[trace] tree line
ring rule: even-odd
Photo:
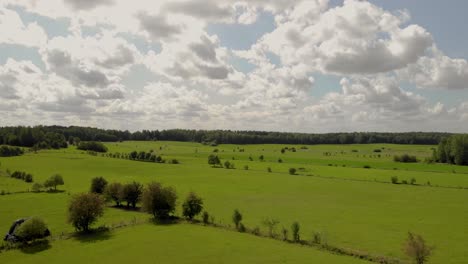
[[[210,130],[171,129],[167,130],[145,130],[133,132],[125,131],[73,126],[66,127],[62,126],[40,126],[30,127],[19,126],[15,127],[0,127],[0,144],[29,147],[46,148],[61,148],[71,144],[77,145],[82,141],[118,142],[116,141],[134,140],[138,141],[159,140],[190,142],[198,142],[212,145],[221,144],[359,144],[382,143],[407,144],[438,144],[442,139],[453,135],[448,133],[424,132],[390,133],[366,132],[338,133],[315,134],[309,133],[276,132],[256,131]]]

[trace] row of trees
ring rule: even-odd
[[[14,147],[2,145],[1,147],[0,145],[0,157],[4,157],[19,156],[23,154],[24,154],[24,152],[21,148],[17,147]]]
[[[434,158],[437,162],[453,164],[460,165],[468,165],[468,135],[454,135],[447,138],[442,139],[437,148],[434,152]]]
[[[33,178],[32,174],[24,172],[18,171],[14,171],[10,176],[13,178],[22,180],[28,183],[29,183],[33,182]]]
[[[419,132],[397,133],[356,132],[352,133],[336,133],[320,134],[298,133],[251,131],[211,130],[190,130],[184,129],[154,130],[152,131],[146,130],[134,132],[114,130],[108,130],[86,127],[82,127],[72,126],[68,127],[56,126],[47,126],[25,127],[4,127],[0,128],[0,144],[4,144],[18,146],[45,148],[47,147],[56,148],[66,147],[67,144],[79,144],[80,141],[92,141],[113,142],[127,140],[163,140],[208,143],[213,145],[220,144],[264,144],[268,143],[285,144],[356,144],[379,143],[412,144],[438,144],[442,139],[452,135],[447,133]]]

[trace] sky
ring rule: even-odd
[[[436,0],[343,0],[248,0],[133,0],[1,0],[0,6],[0,126],[21,125],[74,125],[127,130],[185,128],[202,129],[259,130],[315,133],[365,131],[388,132],[423,131],[468,132],[468,15],[468,2],[463,0],[440,1]]]

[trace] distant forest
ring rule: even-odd
[[[82,141],[92,141],[113,142],[131,140],[141,141],[152,140],[163,140],[172,141],[195,142],[214,145],[219,144],[301,144],[359,144],[382,143],[409,144],[438,144],[443,138],[447,138],[452,134],[446,133],[424,132],[392,133],[360,132],[348,133],[334,133],[320,134],[277,132],[245,131],[217,130],[199,130],[177,129],[129,132],[130,131],[109,130],[87,127],[40,126],[30,127],[16,126],[18,127],[0,127],[0,144],[28,147],[34,147],[39,149],[48,148],[62,148],[70,144],[78,144]]]

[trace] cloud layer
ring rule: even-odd
[[[412,23],[408,10],[390,11],[366,1],[346,0],[339,6],[330,6],[327,0],[268,1],[206,0],[149,1],[100,0],[96,1],[56,0],[47,1],[7,0],[0,3],[0,45],[33,48],[41,60],[9,58],[0,66],[0,113],[4,117],[0,125],[43,124],[85,125],[132,130],[150,128],[209,128],[271,130],[315,132],[346,131],[417,131],[468,131],[468,97],[451,106],[424,96],[426,89],[451,93],[468,89],[468,62],[461,58],[451,58],[438,48],[431,33],[422,26]],[[232,50],[220,38],[209,30],[211,25],[253,27],[266,13],[274,18],[274,30],[263,34],[248,50]],[[25,19],[26,15],[36,17],[47,17],[55,23],[68,26],[66,34],[57,36],[48,34],[53,27]],[[316,97],[315,90],[325,89],[317,75],[338,79],[335,88]]]

